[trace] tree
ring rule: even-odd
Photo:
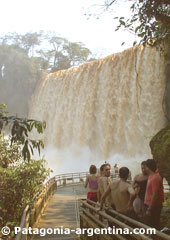
[[[64,46],[64,50],[66,51],[66,55],[67,55],[70,62],[70,66],[76,66],[82,64],[87,61],[88,57],[91,55],[91,51],[87,48],[85,47],[83,43],[79,42],[78,43],[74,42],[69,42],[68,44]]]
[[[19,48],[24,49],[26,53],[32,57],[34,56],[34,50],[35,46],[39,46],[42,40],[42,31],[38,32],[29,32],[24,35],[19,34],[14,32],[0,37],[1,43],[2,44],[13,45],[18,47]]]
[[[4,129],[5,130],[8,125],[11,135],[11,147],[13,143],[17,143],[21,145],[21,151],[23,158],[28,160],[29,161],[31,157],[31,152],[33,155],[33,153],[36,148],[40,154],[40,149],[44,147],[42,140],[34,140],[29,138],[29,134],[35,127],[35,130],[39,133],[43,133],[43,131],[46,127],[46,123],[30,119],[20,118],[13,116],[7,116],[7,112],[5,110],[6,106],[4,104],[0,104],[0,135]],[[5,162],[4,164],[8,166],[8,163]]]
[[[159,45],[165,40],[170,46],[170,5],[169,0],[135,0],[132,5],[130,9],[132,13],[132,14],[131,18],[127,19],[123,16],[119,18],[115,17],[119,21],[119,25],[117,26],[116,30],[118,30],[122,27],[134,33],[138,36],[140,40],[139,42],[145,44],[155,45]],[[104,4],[106,8],[107,9],[113,6],[115,2],[119,2],[119,0],[105,0]]]
[[[35,46],[39,46],[41,42],[41,35],[42,37],[41,33],[29,33],[31,32],[27,33],[21,37],[21,41],[24,48],[25,48],[28,53],[30,52],[30,53],[33,58],[34,54],[34,50]]]
[[[79,42],[78,43],[74,42],[71,42],[64,38],[56,36],[56,34],[54,33],[51,33],[44,35],[44,39],[46,39],[50,45],[50,48],[49,48],[44,51],[42,49],[37,53],[39,53],[41,58],[44,58],[47,63],[48,61],[48,69],[50,72],[54,72],[60,70],[79,65],[86,62],[90,60],[91,52],[88,48],[85,47],[83,43]]]
[[[55,67],[57,63],[58,62],[59,62],[63,55],[64,48],[65,44],[67,44],[68,41],[65,39],[60,37],[52,36],[53,37],[49,38],[49,42],[52,46],[52,49],[53,50],[49,51],[50,52],[52,57],[53,57],[53,66],[51,67]]]

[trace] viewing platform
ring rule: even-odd
[[[98,204],[94,203],[91,205],[86,201],[87,189],[85,189],[83,184],[88,173],[84,172],[85,173],[74,173],[58,175],[50,179],[46,184],[46,186],[43,192],[37,194],[35,202],[32,207],[27,206],[24,210],[20,225],[21,228],[43,229],[44,230],[42,235],[41,232],[32,234],[22,234],[22,232],[18,233],[14,240],[52,240],[56,239],[65,240],[86,240],[90,239],[95,240],[127,240],[125,239],[134,240],[134,239],[141,240],[148,240],[153,239],[153,235],[147,232],[150,227],[115,211],[111,209],[101,211],[97,211]],[[101,233],[89,235],[87,231],[83,234],[75,233],[75,229],[99,229],[99,230],[108,228],[109,221],[116,229],[127,229],[131,232],[128,235],[116,233],[116,234]],[[154,240],[170,240],[170,236],[159,231],[154,234]],[[143,229],[144,232],[140,234],[134,234],[134,228]],[[169,186],[165,185],[164,186],[165,191],[169,191]],[[61,232],[68,228],[70,232]],[[55,233],[54,229],[59,229]]]
[[[39,223],[37,227],[40,228],[58,228],[62,226],[64,228],[68,228],[73,230],[79,227],[79,199],[86,198],[87,190],[83,187],[82,183],[81,185],[77,185],[65,186],[64,188],[60,188],[54,193],[53,197],[49,200],[48,205],[41,217]],[[47,235],[43,237],[44,236],[36,236],[33,238],[37,240],[44,239],[51,239],[49,240],[57,239],[68,240],[79,239],[77,235],[73,233],[72,234],[64,235]]]

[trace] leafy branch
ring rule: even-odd
[[[45,147],[42,141],[43,140],[34,140],[29,138],[29,134],[34,128],[39,134],[43,133],[43,131],[46,127],[46,123],[30,119],[23,118],[19,118],[14,116],[7,116],[7,112],[5,110],[6,106],[4,104],[0,104],[0,135],[3,129],[5,130],[7,126],[9,126],[11,138],[11,147],[13,143],[18,143],[22,145],[21,152],[22,150],[22,155],[25,161],[27,159],[29,162],[31,156],[30,151],[33,155],[34,149],[37,149],[40,155],[40,149]]]

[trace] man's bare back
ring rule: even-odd
[[[121,179],[122,180],[118,180],[112,181],[110,185],[109,186],[111,190],[111,204],[113,204],[118,212],[124,213],[127,212],[128,208],[133,206],[130,203],[130,194],[134,195],[134,190],[132,186],[127,182]]]

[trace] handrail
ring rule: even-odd
[[[54,176],[57,181],[58,177],[59,179],[63,178],[61,179],[72,178],[82,176],[82,177],[86,177],[88,174],[88,172],[81,172],[77,173],[72,173],[62,174],[56,175]]]
[[[77,173],[73,172],[75,173],[69,173],[59,174],[55,175],[55,177],[60,176],[71,175],[74,174],[72,175],[83,174],[88,174],[88,172],[75,172]]]
[[[80,224],[81,222],[80,228],[84,228],[84,225],[88,226],[90,229],[91,225],[90,218],[97,225],[96,227],[108,228],[107,223],[107,222],[111,222],[115,228],[119,228],[123,229],[127,228],[133,233],[133,229],[136,228],[143,228],[146,230],[151,228],[151,227],[137,221],[117,212],[117,211],[105,208],[103,209],[107,211],[107,213],[100,211],[97,210],[96,206],[100,206],[100,204],[98,204],[92,201],[88,200],[80,200],[82,213],[80,215]],[[151,239],[149,235],[147,234],[142,234],[138,235],[134,234],[131,234],[130,233],[131,239],[136,239],[147,240]],[[153,236],[157,236],[159,240],[170,240],[170,236],[161,232],[157,230],[156,229],[156,234]],[[122,235],[116,234],[115,236],[114,234],[114,239],[127,239],[123,237],[128,235]],[[104,221],[99,221],[100,217],[99,216],[106,220]],[[108,239],[104,237],[103,235],[103,239]],[[88,204],[90,202],[92,205]],[[112,215],[110,217],[109,213],[110,214]]]
[[[59,179],[56,178],[59,178],[61,180],[63,180],[67,178],[73,178],[74,176],[74,179],[76,175],[78,178],[80,174],[84,176],[81,177],[84,177],[88,175],[90,173],[88,172],[79,172],[77,173],[73,173],[59,174],[54,176],[57,181]],[[163,190],[170,191],[170,187],[167,183],[163,183],[164,188],[165,189]],[[114,177],[119,178],[117,174],[112,174],[112,177],[114,178],[116,178]],[[129,182],[132,182],[132,180],[129,180]]]
[[[56,183],[54,180],[54,178],[52,178],[48,180],[48,181],[45,185],[45,187],[42,192],[36,194],[33,199],[35,201],[33,205],[34,206],[31,206],[27,205],[23,212],[21,219],[20,226],[21,229],[25,228],[32,227],[36,224],[37,220],[40,216],[49,198],[53,193],[53,192],[55,189]],[[28,236],[30,235],[22,235],[22,232],[20,232],[16,235],[15,240],[25,240],[32,239]]]
[[[29,210],[29,206],[28,204],[24,210],[21,220],[20,227],[21,229],[25,227],[26,223],[25,218],[26,220],[26,216]],[[16,237],[15,240],[20,240],[21,238],[21,232],[19,232]]]

